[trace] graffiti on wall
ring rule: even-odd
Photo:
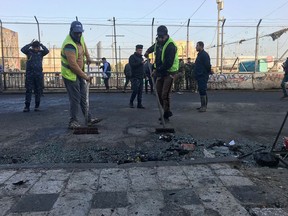
[[[255,74],[254,77],[254,88],[257,89],[264,89],[279,88],[281,84],[284,74],[285,73],[263,73],[259,74]]]
[[[233,74],[214,74],[209,77],[208,86],[208,88],[213,89],[246,89],[253,88],[253,82],[252,84],[253,75],[251,74],[245,74],[235,73]]]
[[[283,72],[278,73],[272,72],[270,73],[254,73],[256,74],[251,73],[247,73],[243,74],[239,73],[219,74],[214,74],[209,77],[208,86],[209,89],[264,89],[279,88],[281,84],[284,74]]]

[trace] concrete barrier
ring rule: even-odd
[[[277,73],[273,72],[274,73],[232,73],[214,74],[210,76],[208,83],[208,88],[211,89],[263,89],[267,89],[280,88],[281,82],[283,78],[284,74],[283,72],[281,73],[282,72]]]

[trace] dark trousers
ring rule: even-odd
[[[143,79],[136,78],[132,78],[131,80],[131,84],[132,92],[130,99],[130,103],[133,103],[135,98],[136,98],[137,95],[137,101],[138,105],[141,105],[142,103],[142,99],[143,83]]]
[[[288,82],[288,73],[286,74],[285,74],[281,83],[281,86],[284,96],[287,96],[287,93],[285,83]]]
[[[86,84],[84,80],[82,78],[78,77],[77,77],[76,81],[71,81],[67,79],[63,78],[67,92],[69,97],[70,107],[70,122],[73,121],[78,121],[77,117],[79,109],[79,104],[82,112],[85,117],[85,115],[87,106],[86,97]],[[88,119],[91,119],[91,115],[92,114],[88,113]]]
[[[109,80],[111,76],[111,73],[110,72],[106,72],[107,78],[102,78],[104,79],[104,83],[106,90],[109,90],[110,86],[109,88]]]
[[[152,78],[151,77],[147,77],[145,80],[145,92],[148,93],[148,82],[150,87],[150,92],[153,93],[153,85]]]
[[[163,108],[164,112],[169,112],[170,110],[170,95],[173,83],[173,77],[172,77],[169,75],[168,75],[164,77],[158,77],[156,81],[156,88],[160,102]]]
[[[126,75],[125,80],[124,89],[125,91],[127,87],[129,83],[129,82],[131,79],[131,77],[127,77]]]
[[[32,96],[32,92],[34,92],[35,96],[35,106],[38,107],[40,103],[40,100],[42,92],[43,84],[42,85],[43,79],[43,75],[42,73],[38,75],[34,75],[26,74],[25,83],[26,92],[25,95],[25,103],[27,107],[29,107],[31,102]]]
[[[207,85],[209,77],[210,76],[200,76],[202,77],[197,77],[198,89],[200,96],[206,96],[207,92],[206,94],[207,89]]]
[[[176,74],[174,78],[174,90],[178,92],[179,91],[182,89],[183,81],[183,75],[180,71],[180,73]]]

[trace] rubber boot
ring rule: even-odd
[[[30,110],[30,103],[27,103],[26,101],[25,106],[23,110],[23,112],[29,112]]]
[[[37,111],[35,112],[40,111],[39,106],[40,106],[40,102],[36,102],[35,105],[34,111]]]
[[[201,101],[201,109],[200,107],[199,112],[206,112],[207,107],[206,96],[202,96],[200,97]]]

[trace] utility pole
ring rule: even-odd
[[[216,69],[219,70],[219,57],[220,55],[219,56],[220,50],[220,24],[221,20],[220,15],[221,10],[223,10],[224,6],[224,1],[222,0],[216,0],[218,13],[217,24],[217,45],[216,62]]]
[[[116,30],[115,17],[113,17],[113,20],[109,19],[108,21],[113,21],[113,34],[111,35],[106,35],[106,37],[112,37],[112,53],[115,55],[115,67],[117,73],[118,71],[118,65],[117,50],[117,42],[116,38],[119,37],[124,37],[124,35],[118,35],[116,34]],[[113,48],[114,48],[114,53],[113,52]],[[114,43],[114,47],[113,46],[113,42]]]
[[[255,55],[255,64],[254,73],[257,71],[258,67],[258,57],[259,41],[259,27],[262,21],[262,19],[260,19],[257,25],[256,32],[256,40]]]
[[[152,32],[151,30],[152,34],[151,37],[152,35],[151,40],[151,45],[155,44],[154,43],[154,16],[152,19],[152,26],[151,24]],[[151,62],[153,62],[153,58],[154,56],[152,52]]]
[[[154,43],[154,16],[152,19],[152,23],[151,28],[152,26],[152,31],[151,44],[152,46]]]
[[[118,68],[117,55],[117,47],[116,34],[116,30],[115,17],[113,17],[113,21],[114,33],[114,42],[115,46],[114,44],[115,52],[115,64],[116,72],[118,72]],[[118,79],[117,80],[118,82]],[[118,86],[118,83],[117,84]]]
[[[38,34],[38,40],[40,43],[40,28],[38,20],[36,16],[34,16],[35,19],[37,24]]]
[[[5,70],[4,52],[4,47],[3,30],[2,21],[0,18],[1,30],[1,46],[2,62],[2,71],[0,71],[0,91],[1,93],[3,89],[5,89],[5,78],[4,81],[4,87],[3,86],[2,77]]]
[[[55,45],[53,45],[53,58],[54,68],[54,72],[56,72],[56,68],[55,57]]]
[[[221,73],[223,73],[223,57],[224,43],[224,25],[226,21],[226,19],[224,19],[222,23],[221,36]]]
[[[122,71],[121,64],[121,47],[119,45],[119,71]]]
[[[186,59],[190,58],[189,57],[189,31],[190,19],[188,19],[187,28],[187,36],[186,51]]]

